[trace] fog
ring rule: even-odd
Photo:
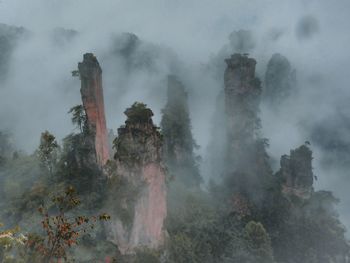
[[[349,102],[350,92],[348,83],[350,54],[347,45],[350,40],[349,28],[350,24],[350,2],[346,0],[331,1],[319,0],[280,1],[276,0],[216,0],[190,0],[186,1],[170,0],[137,1],[89,0],[1,0],[0,5],[0,23],[26,28],[29,34],[19,40],[11,55],[5,80],[0,83],[0,130],[6,130],[12,133],[18,148],[31,152],[37,147],[41,131],[48,130],[61,139],[73,130],[68,113],[69,108],[80,103],[80,80],[72,77],[70,72],[76,68],[84,53],[93,52],[99,60],[103,70],[105,101],[108,127],[115,130],[124,122],[123,110],[135,101],[143,101],[153,109],[156,123],[160,123],[160,112],[166,101],[166,74],[173,73],[178,74],[188,90],[194,138],[200,146],[199,153],[207,161],[208,145],[212,139],[212,131],[221,127],[212,127],[217,98],[223,86],[224,57],[238,50],[228,36],[234,31],[242,29],[251,31],[254,42],[248,53],[257,60],[257,74],[263,82],[267,63],[273,53],[280,53],[288,58],[297,75],[297,83],[294,96],[288,100],[276,111],[263,103],[261,107],[262,133],[270,142],[269,153],[277,170],[280,156],[310,140],[314,155],[314,171],[318,178],[315,184],[316,189],[331,189],[341,200],[340,211],[345,223],[350,226],[350,214],[346,212],[346,204],[350,202],[348,170],[349,151],[337,156],[345,160],[335,160],[322,144],[313,140],[312,134],[317,133],[317,125],[328,127],[341,143],[349,143]],[[130,35],[123,35],[124,31],[135,34],[139,39],[134,49],[129,53],[123,49],[129,45]],[[68,35],[54,28],[62,28],[75,31]],[[333,162],[325,164],[325,158],[331,158]],[[346,117],[335,121],[340,113]],[[206,178],[217,175],[204,173]]]

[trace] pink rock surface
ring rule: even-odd
[[[87,117],[89,129],[95,133],[95,147],[97,162],[101,167],[106,164],[109,157],[108,134],[106,124],[104,105],[103,91],[102,82],[102,71],[98,62],[96,58],[93,54],[88,53],[84,55],[83,62],[79,63],[79,70],[81,81],[81,92],[83,104]]]

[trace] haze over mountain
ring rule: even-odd
[[[184,112],[188,112],[190,119],[188,126],[192,129],[190,158],[201,157],[197,167],[190,167],[201,174],[203,187],[211,180],[220,181],[227,161],[223,149],[228,141],[223,127],[227,122],[225,115],[224,72],[227,66],[225,60],[235,53],[245,54],[257,61],[255,76],[261,80],[261,103],[257,113],[262,122],[258,138],[268,138],[269,146],[266,150],[273,173],[279,171],[281,156],[307,142],[313,152],[313,173],[318,176],[313,185],[316,190],[331,190],[341,201],[338,208],[342,222],[350,228],[350,213],[348,209],[350,180],[349,176],[350,160],[350,93],[348,76],[350,56],[347,45],[350,40],[349,30],[350,22],[350,2],[346,0],[332,1],[301,0],[293,1],[268,0],[264,1],[226,0],[151,1],[75,0],[1,0],[0,8],[0,130],[9,134],[14,148],[30,154],[38,147],[41,133],[46,130],[52,132],[60,143],[67,134],[76,131],[67,113],[71,107],[81,103],[79,78],[72,77],[72,71],[77,70],[83,54],[92,53],[97,57],[103,73],[103,85],[107,127],[117,134],[117,130],[125,121],[124,111],[136,101],[145,103],[154,113],[153,122],[160,127],[163,112],[168,100],[168,75],[175,75],[186,90]]]

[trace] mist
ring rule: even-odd
[[[230,39],[230,34],[241,29],[250,31],[254,42],[249,51],[251,57],[256,58],[258,75],[263,82],[268,61],[275,52],[287,57],[296,72],[297,80],[295,95],[284,103],[278,111],[271,110],[263,101],[261,107],[262,133],[270,142],[269,153],[277,171],[280,156],[307,141],[311,141],[314,157],[314,172],[318,179],[315,184],[316,189],[330,189],[341,199],[340,212],[344,222],[350,227],[350,214],[346,212],[346,205],[350,200],[350,196],[347,192],[350,186],[348,175],[349,162],[338,162],[334,160],[326,165],[324,160],[330,156],[324,147],[312,138],[317,125],[340,125],[344,132],[336,134],[341,142],[349,143],[348,117],[350,92],[348,82],[350,54],[347,45],[350,40],[348,32],[350,23],[350,2],[346,0],[333,1],[281,1],[275,0],[257,1],[233,0],[145,1],[81,0],[2,0],[0,4],[0,23],[25,28],[27,32],[14,47],[9,60],[5,79],[0,82],[0,129],[12,133],[18,149],[31,153],[38,145],[41,131],[48,130],[61,139],[74,129],[67,111],[73,106],[80,103],[80,81],[70,75],[85,52],[93,52],[99,60],[103,71],[104,91],[108,127],[115,131],[124,121],[123,111],[135,101],[143,101],[155,112],[155,123],[160,124],[161,111],[166,101],[166,75],[177,74],[183,82],[189,94],[189,104],[194,137],[200,147],[198,153],[206,160],[213,129],[213,120],[217,98],[223,88],[223,71],[213,69],[214,60],[224,69],[224,58],[239,50]],[[343,113],[345,118],[332,124],[339,112]],[[126,32],[134,34],[138,40],[132,40]],[[349,159],[349,152],[345,151],[341,158]],[[207,179],[218,175],[205,173]],[[135,45],[129,53],[124,48]]]

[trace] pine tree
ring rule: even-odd
[[[54,168],[58,161],[59,150],[59,146],[54,135],[53,135],[47,131],[46,131],[41,134],[40,144],[37,153],[38,156],[42,167],[48,170],[49,174],[52,175],[53,173]]]

